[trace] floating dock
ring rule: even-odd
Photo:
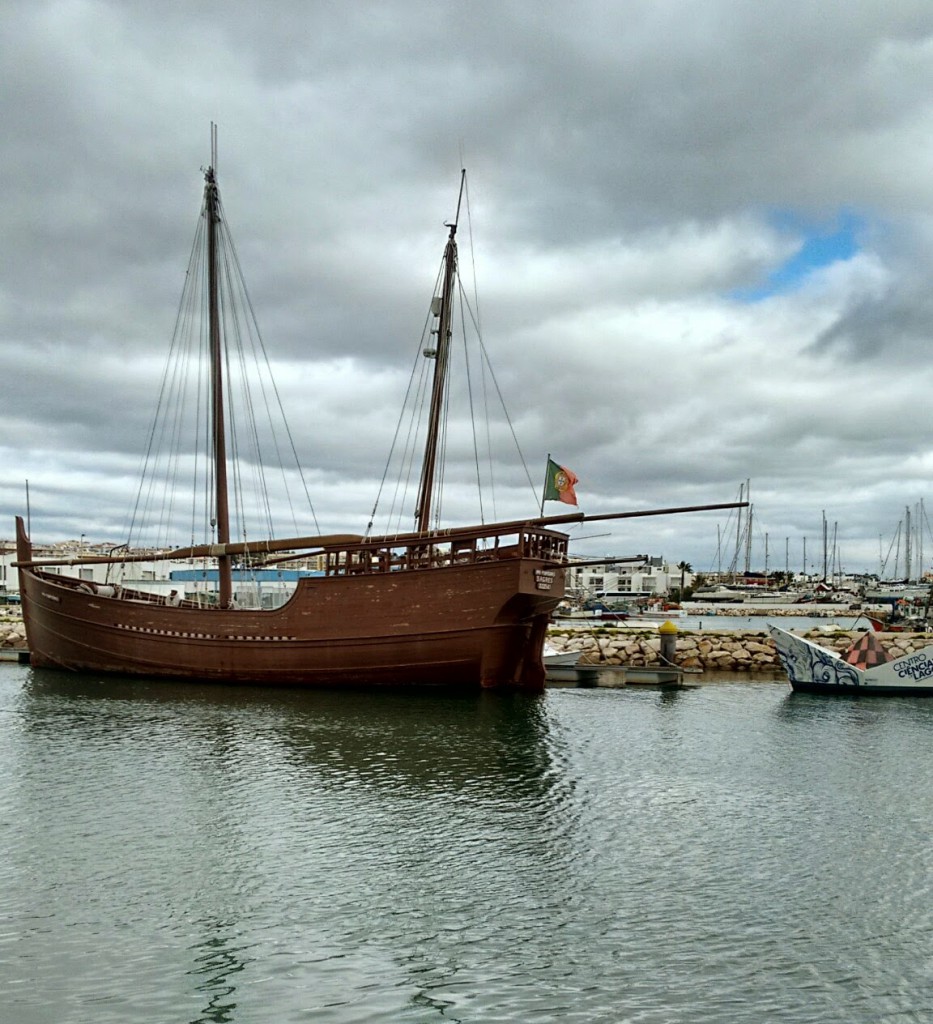
[[[620,688],[630,686],[673,688],[684,688],[685,671],[677,667],[641,667],[617,665],[583,664],[578,663],[574,665],[546,665],[546,682],[550,685],[573,685],[584,687]]]
[[[10,661],[25,664],[29,664],[29,651],[21,648],[0,648],[0,661]]]

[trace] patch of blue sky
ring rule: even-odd
[[[771,213],[769,222],[780,232],[792,234],[802,240],[795,252],[782,263],[771,270],[761,284],[732,291],[730,297],[741,302],[754,303],[777,294],[790,292],[798,288],[816,271],[837,262],[849,260],[859,252],[859,235],[865,223],[863,218],[847,210],[840,211],[831,223],[808,220],[789,210],[782,210]]]

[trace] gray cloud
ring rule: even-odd
[[[5,245],[0,282],[0,350],[5,374],[0,513],[11,524],[29,478],[34,532],[45,539],[82,534],[119,541],[196,225],[210,120],[220,123],[220,175],[227,213],[323,528],[361,529],[375,499],[454,204],[461,160],[470,168],[470,195],[460,235],[463,269],[475,268],[485,341],[530,469],[537,478],[548,450],[575,469],[585,512],[731,500],[751,478],[761,563],[766,535],[774,564],[818,540],[822,510],[837,524],[843,560],[854,568],[876,568],[880,533],[891,534],[904,507],[925,498],[931,460],[928,255],[931,250],[930,134],[933,14],[927,3],[879,0],[844,9],[801,2],[577,4],[570,9],[516,3],[307,5],[98,3],[7,3],[0,14],[0,222]],[[773,227],[775,210],[831,220],[840,210],[855,211],[865,225],[858,256],[815,272],[786,293],[745,304],[730,296],[765,279],[803,240]],[[630,521],[576,547],[582,552],[647,550],[712,568],[727,517]],[[507,444],[497,464],[497,512],[528,515],[536,500],[518,456]],[[471,476],[472,442],[456,433],[449,479],[464,482]],[[459,492],[448,507],[468,515]]]

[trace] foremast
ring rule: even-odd
[[[220,221],[220,203],[216,175],[216,125],[211,125],[212,164],[205,170],[204,210],[207,221],[208,260],[208,302],[214,496],[214,520],[219,584],[218,601],[221,608],[229,608],[232,602],[232,570],[231,557],[225,550],[230,541],[230,534],[224,401],[223,354],[219,296],[218,226]]]
[[[465,168],[461,173],[461,178],[456,215],[453,222],[445,225],[450,229],[444,255],[444,274],[439,296],[435,296],[433,312],[437,318],[435,363],[424,457],[415,516],[417,531],[424,533],[429,532],[437,468],[437,460],[446,385],[448,375],[452,317],[453,288],[457,273],[457,250],[456,235],[465,182]]]

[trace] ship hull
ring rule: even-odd
[[[31,665],[38,667],[166,679],[293,686],[351,686],[542,689],[545,682],[542,652],[549,616],[563,595],[563,571],[540,559],[526,557],[417,571],[302,579],[290,601],[276,610],[257,610],[175,607],[139,594],[137,600],[84,592],[79,581],[21,567],[20,586]]]

